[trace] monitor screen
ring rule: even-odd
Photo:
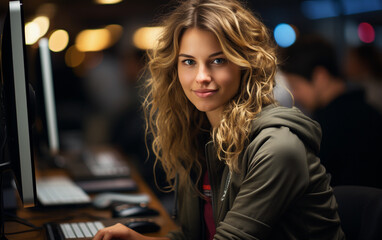
[[[21,1],[9,1],[9,11],[6,17],[2,34],[1,39],[1,102],[3,110],[3,115],[4,122],[2,127],[4,134],[2,142],[2,154],[1,158],[2,162],[9,162],[14,176],[18,192],[24,207],[30,207],[36,204],[36,196],[33,147],[32,140],[32,128],[34,116],[34,93],[27,79],[27,69],[25,43],[24,22]]]

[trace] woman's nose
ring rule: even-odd
[[[203,65],[200,65],[198,69],[198,71],[196,77],[196,82],[201,84],[210,82],[211,80],[211,73],[207,66]]]

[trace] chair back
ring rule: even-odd
[[[348,240],[382,240],[382,189],[363,186],[335,186],[333,189],[338,205],[338,211],[341,221],[342,228]]]

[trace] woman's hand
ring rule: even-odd
[[[131,229],[120,223],[119,223],[112,226],[99,230],[93,239],[94,240],[109,240],[113,239],[130,240],[146,240],[147,238]]]
[[[93,239],[94,240],[110,240],[114,239],[127,240],[170,240],[169,238],[165,237],[162,238],[150,237],[145,236],[131,229],[120,223],[119,223],[112,226],[99,230]]]

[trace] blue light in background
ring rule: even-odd
[[[295,42],[296,38],[296,33],[294,29],[290,25],[285,23],[281,23],[276,26],[274,30],[274,37],[277,44],[281,47],[288,47],[292,45]]]
[[[301,11],[307,18],[312,19],[319,19],[323,18],[336,17],[341,14],[346,15],[382,10],[382,0],[339,0],[341,1],[335,0],[308,0],[301,3]]]
[[[301,9],[303,13],[307,18],[312,19],[316,19],[334,17],[338,16],[340,13],[340,9],[337,3],[330,0],[312,1],[314,0],[310,1],[305,1],[301,3]]]
[[[382,9],[382,4],[380,0],[342,0],[342,3],[344,7],[344,13],[345,15],[354,14],[373,11],[380,10]]]

